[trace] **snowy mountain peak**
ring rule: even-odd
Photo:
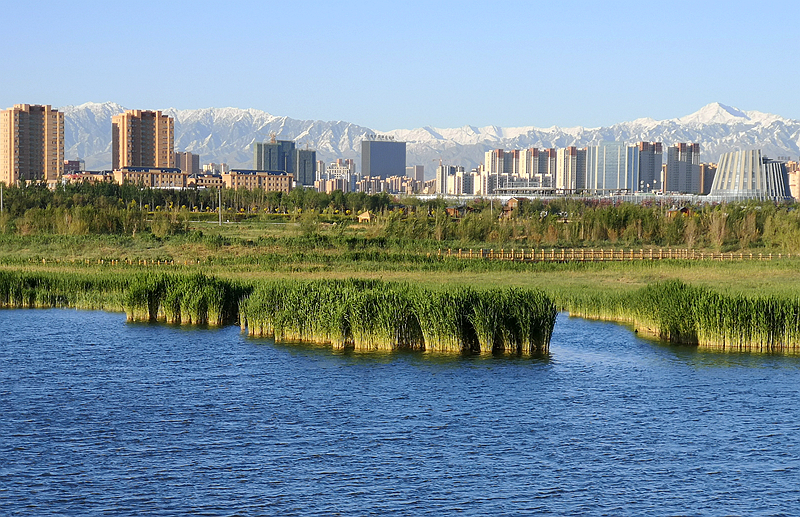
[[[715,102],[705,106],[696,112],[686,116],[676,119],[679,123],[689,125],[727,124],[735,122],[750,121],[748,114],[737,108],[728,106]]]
[[[451,164],[471,168],[481,163],[487,150],[500,148],[509,149],[582,147],[606,140],[622,141],[630,144],[642,141],[662,142],[666,146],[681,142],[700,142],[703,161],[716,161],[721,153],[742,148],[760,148],[770,156],[800,156],[800,121],[756,111],[745,111],[718,103],[712,103],[687,116],[665,120],[642,118],[605,127],[538,128],[534,126],[512,127],[485,126],[481,127],[467,125],[457,128],[424,127],[380,132],[407,142],[407,164],[424,164],[429,178],[440,158]],[[360,159],[361,139],[375,130],[344,121],[299,120],[270,114],[262,110],[226,107],[185,110],[170,108],[161,110],[175,117],[175,149],[200,154],[202,163],[225,162],[232,166],[248,168],[252,165],[252,142],[268,140],[273,133],[282,139],[293,139],[300,145],[316,149],[318,159],[329,161],[338,158]],[[83,158],[90,170],[109,168],[111,160],[111,117],[124,111],[124,107],[114,103],[91,103],[61,107],[65,114],[65,154],[68,159]]]

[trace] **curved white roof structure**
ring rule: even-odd
[[[722,154],[719,161],[709,197],[725,201],[752,199],[780,201],[788,200],[792,198],[790,191],[787,171],[783,162],[763,158],[760,150],[746,150],[730,152]]]

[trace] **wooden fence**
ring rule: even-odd
[[[436,256],[441,259],[473,259],[530,262],[594,262],[660,260],[702,260],[725,261],[746,261],[750,260],[767,261],[800,257],[800,254],[736,252],[719,253],[684,249],[594,249],[579,248],[543,249],[528,248],[510,249],[439,249]],[[41,259],[42,264],[50,263],[91,264],[117,266],[121,265],[154,266],[192,266],[209,264],[200,260],[154,260],[132,259],[114,260],[98,259],[94,260],[84,259],[61,260],[55,259]]]
[[[724,261],[769,260],[791,258],[792,254],[784,254],[741,252],[718,253],[684,249],[601,249],[572,248],[568,249],[502,249],[498,250],[490,249],[439,249],[437,257],[444,258],[498,260],[529,262],[595,262],[649,260],[707,260]]]

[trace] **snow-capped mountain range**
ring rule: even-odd
[[[700,142],[702,161],[716,161],[721,153],[741,149],[760,148],[769,157],[788,156],[796,159],[800,152],[800,121],[756,111],[744,111],[718,103],[712,103],[689,115],[661,121],[643,118],[599,128],[521,127],[514,128],[465,126],[458,128],[423,127],[418,129],[377,132],[407,142],[407,164],[424,164],[427,177],[432,177],[440,158],[444,163],[465,166],[468,170],[482,162],[485,151],[493,149],[520,149],[594,145],[605,140],[614,140],[627,142],[654,141],[670,145],[680,142]],[[370,128],[343,121],[298,120],[253,109],[211,108],[192,110],[176,110],[171,108],[161,110],[175,119],[175,151],[191,151],[201,156],[201,163],[224,162],[234,167],[252,168],[252,143],[268,141],[272,132],[280,139],[294,140],[299,148],[308,147],[317,151],[318,158],[328,162],[338,158],[354,158],[360,166],[360,141],[368,134],[377,133]],[[111,117],[126,110],[114,102],[84,104],[59,108],[65,113],[65,155],[67,159],[84,159],[88,170],[109,169],[111,164]]]

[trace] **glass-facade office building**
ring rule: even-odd
[[[256,142],[253,145],[254,161],[254,169],[265,171],[282,171],[290,173],[294,172],[294,166],[295,143],[292,141],[279,140],[274,142],[266,142],[262,143]]]
[[[393,176],[404,176],[406,167],[406,143],[404,142],[377,140],[362,140],[361,171],[362,176],[379,177],[384,179]]]
[[[620,191],[635,192],[639,182],[639,150],[637,146],[627,146],[622,142],[603,142],[596,146],[587,146],[586,161],[586,189],[595,194],[610,194]]]
[[[316,154],[315,150],[299,149],[294,152],[294,162],[293,167],[296,184],[304,186],[313,187],[316,178]]]

